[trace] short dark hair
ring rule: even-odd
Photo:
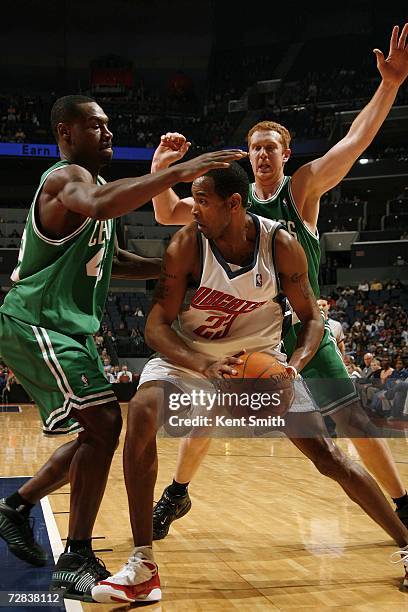
[[[228,168],[210,170],[204,175],[212,178],[214,183],[214,190],[221,198],[225,199],[236,193],[240,194],[242,199],[242,204],[244,208],[248,208],[249,184],[249,180],[246,171],[236,162],[232,162]]]
[[[95,102],[93,98],[81,95],[69,95],[58,98],[52,106],[50,119],[52,130],[57,141],[58,141],[58,134],[57,127],[59,123],[71,121],[79,117],[80,113],[78,107],[80,104]]]

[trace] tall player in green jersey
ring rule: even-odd
[[[376,50],[377,64],[382,80],[372,99],[356,118],[345,137],[334,146],[323,156],[301,167],[290,177],[284,175],[284,167],[290,156],[290,134],[286,128],[274,122],[262,122],[254,126],[248,133],[249,155],[255,179],[250,191],[251,211],[263,216],[281,221],[291,235],[297,238],[305,250],[309,267],[309,280],[316,297],[320,297],[318,278],[320,250],[316,227],[318,218],[320,197],[340,182],[374,138],[391,109],[399,88],[408,75],[408,50],[406,44],[408,25],[406,23],[399,37],[399,27],[394,27],[391,37],[389,54],[386,60],[380,50]],[[326,329],[322,342],[315,356],[301,372],[323,414],[331,414],[343,434],[353,436],[353,442],[366,466],[395,501],[399,518],[408,525],[408,498],[386,441],[376,438],[358,438],[359,432],[364,435],[368,419],[360,405],[358,399],[329,329]],[[186,438],[180,442],[179,455],[173,484],[166,488],[155,509],[154,516],[155,535],[157,539],[165,537],[172,521],[184,515],[192,505],[186,488],[197,469],[208,448],[209,440],[201,438]],[[194,201],[190,198],[180,199],[171,189],[153,199],[157,220],[164,224],[185,224],[191,222],[191,208]],[[162,137],[153,159],[152,172],[161,170],[185,155],[190,145],[182,135],[169,133]],[[295,324],[285,338],[285,347],[289,357],[294,349],[299,325]]]
[[[181,180],[190,181],[213,168],[225,168],[231,160],[241,158],[245,153],[232,151],[205,155],[155,175],[117,180],[107,185],[98,173],[112,158],[112,134],[108,127],[108,118],[99,105],[89,97],[66,96],[56,101],[51,112],[51,123],[61,152],[61,160],[43,174],[29,213],[22,241],[18,265],[13,275],[14,284],[0,309],[0,355],[39,406],[45,433],[79,433],[76,439],[59,448],[39,471],[16,492],[0,502],[0,534],[15,555],[34,565],[45,565],[47,555],[35,541],[29,520],[30,509],[45,495],[69,482],[71,486],[69,532],[66,550],[60,557],[54,572],[51,587],[74,599],[90,600],[92,585],[110,574],[93,554],[91,544],[92,529],[104,491],[113,454],[117,445],[122,423],[120,409],[111,386],[105,378],[92,336],[99,328],[111,274],[122,277],[153,278],[158,277],[160,260],[148,260],[118,249],[115,245],[115,218],[138,208],[158,193]]]

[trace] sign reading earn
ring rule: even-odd
[[[60,158],[57,144],[42,144],[20,143],[8,143],[0,142],[0,156],[21,157]],[[149,161],[152,159],[154,148],[122,147],[114,147],[114,160]]]

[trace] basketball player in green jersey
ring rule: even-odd
[[[0,355],[39,407],[44,431],[51,434],[78,432],[78,437],[59,448],[39,471],[16,492],[0,502],[0,534],[15,555],[34,565],[45,565],[46,554],[35,541],[29,520],[29,511],[42,497],[69,481],[71,488],[69,531],[66,550],[60,557],[54,572],[51,587],[74,599],[91,600],[90,592],[94,583],[110,574],[94,556],[91,546],[92,529],[104,491],[113,454],[117,446],[122,423],[119,405],[111,387],[105,378],[92,336],[99,328],[112,271],[119,277],[153,278],[158,276],[160,260],[148,260],[117,249],[115,245],[115,218],[140,207],[153,196],[181,180],[190,181],[211,169],[228,167],[228,161],[241,158],[245,153],[234,151],[205,155],[155,175],[123,179],[107,184],[99,175],[100,169],[112,160],[112,134],[108,127],[108,118],[99,105],[89,97],[66,96],[56,101],[51,112],[51,121],[62,159],[43,174],[29,213],[22,241],[18,265],[13,275],[14,284],[0,309]]]
[[[316,298],[320,297],[318,282],[320,250],[316,227],[318,218],[320,197],[343,179],[357,159],[370,144],[390,111],[400,86],[408,76],[408,50],[406,44],[408,25],[406,23],[399,37],[398,26],[393,28],[387,60],[376,48],[377,65],[382,80],[372,99],[356,118],[345,137],[323,156],[301,167],[290,177],[284,176],[284,166],[290,156],[290,134],[286,128],[276,123],[267,121],[255,125],[248,133],[249,155],[255,179],[250,191],[251,211],[265,217],[280,220],[290,234],[297,238],[304,248],[308,261],[310,282]],[[386,441],[378,438],[367,438],[365,432],[368,418],[361,406],[328,326],[319,349],[302,373],[322,414],[331,414],[342,434],[352,436],[352,440],[366,466],[395,501],[400,519],[408,526],[408,497]],[[207,452],[209,440],[201,438],[186,438],[181,441],[175,476],[172,484],[166,488],[154,511],[154,526],[156,540],[165,537],[172,521],[188,512],[191,506],[187,486]],[[164,224],[185,224],[191,221],[192,198],[180,199],[171,189],[153,199],[157,221]],[[161,140],[152,162],[152,172],[158,171],[184,156],[190,145],[182,135],[167,133]],[[295,324],[285,338],[285,348],[290,358],[295,345],[299,324]]]

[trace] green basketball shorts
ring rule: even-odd
[[[39,408],[45,434],[75,433],[83,429],[72,416],[72,409],[82,410],[92,406],[104,405],[116,401],[116,397],[103,372],[103,367],[95,346],[92,336],[70,337],[64,334],[26,323],[0,313],[0,354],[3,360],[14,373],[17,379]]]
[[[358,396],[353,382],[349,376],[335,339],[327,325],[326,324],[324,334],[316,354],[301,372],[306,384],[323,416],[332,414],[358,400]],[[296,346],[297,336],[301,324],[297,323],[289,330],[284,339],[285,352],[290,358]]]

